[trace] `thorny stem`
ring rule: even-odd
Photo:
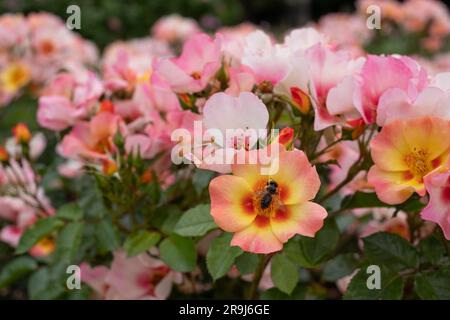
[[[256,270],[254,274],[253,280],[250,287],[248,298],[248,300],[252,300],[256,299],[257,295],[257,289],[262,278],[265,269],[267,265],[273,256],[273,252],[272,254],[265,255],[261,255],[259,261],[259,263]]]

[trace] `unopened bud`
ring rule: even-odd
[[[286,146],[290,145],[292,143],[294,135],[294,129],[290,128],[291,127],[286,127],[281,130],[278,137],[278,142],[283,145]]]
[[[27,126],[23,123],[18,123],[12,130],[12,132],[15,138],[17,143],[28,143],[31,139],[31,134]]]
[[[9,155],[5,148],[1,146],[0,147],[0,160],[1,162],[5,162],[8,161],[9,157]]]
[[[140,179],[140,183],[147,184],[153,181],[153,172],[150,168],[146,170],[145,171],[141,176]]]
[[[100,104],[99,112],[107,112],[114,113],[114,107],[113,103],[109,100],[103,100]]]
[[[354,120],[351,120],[347,121],[347,125],[351,126],[349,127],[345,127],[343,130],[349,134],[352,140],[355,140],[363,134],[365,130],[365,124],[363,120],[364,119],[358,119]]]
[[[102,167],[103,173],[108,176],[112,176],[116,171],[117,173],[117,165],[115,161],[109,159],[105,159],[104,161],[103,159]]]
[[[178,93],[178,97],[181,104],[184,109],[191,109],[194,107],[194,103],[189,94],[183,93],[179,94]]]
[[[310,111],[311,107],[311,102],[309,96],[304,91],[297,87],[291,87],[290,90],[292,98],[291,102],[294,106],[294,107],[298,109],[301,113],[306,114]]]

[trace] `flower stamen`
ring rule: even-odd
[[[274,180],[269,180],[267,181],[263,181],[260,183],[258,185],[252,199],[252,203],[258,216],[262,216],[270,218],[270,217],[274,217],[277,211],[282,205],[280,199],[280,192],[278,187],[271,190],[268,183]]]
[[[412,174],[420,181],[422,181],[424,176],[429,173],[432,169],[431,161],[428,159],[428,155],[427,151],[414,149],[414,151],[409,154],[405,156],[405,161]]]

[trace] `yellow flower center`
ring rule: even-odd
[[[136,80],[137,83],[148,83],[150,81],[152,74],[152,70],[149,70],[138,76]]]
[[[258,216],[263,216],[268,218],[273,217],[276,213],[282,206],[280,199],[280,195],[279,188],[270,189],[268,185],[268,181],[261,181],[256,188],[256,190],[253,195],[252,200],[252,205],[254,209]]]
[[[29,81],[30,77],[30,72],[26,66],[19,63],[15,63],[10,65],[7,69],[3,71],[0,77],[2,84],[6,91],[13,92],[17,91],[19,89]]]
[[[418,150],[414,149],[414,151],[409,154],[405,156],[405,161],[411,173],[420,181],[422,180],[424,176],[430,172],[433,169],[432,164],[428,157],[428,153],[423,150]]]

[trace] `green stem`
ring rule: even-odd
[[[274,123],[277,123],[281,116],[284,110],[284,109],[283,105],[278,103],[274,103],[274,107],[276,111],[275,112],[273,120]]]
[[[317,200],[317,203],[322,203],[324,202],[333,196],[337,193],[346,185],[351,182],[354,178],[359,172],[359,170],[354,170],[355,172],[354,174],[351,169],[344,180],[340,183],[333,189]],[[359,163],[358,162],[354,164],[356,165]]]
[[[257,297],[257,289],[262,278],[264,271],[266,267],[273,255],[274,254],[269,254],[267,255],[262,255],[260,256],[258,265],[256,270],[254,274],[253,280],[250,287],[249,294],[247,298],[249,300],[255,300]]]
[[[340,183],[333,189],[317,200],[317,203],[322,203],[329,199],[337,193],[346,185],[352,181],[359,173],[363,168],[364,160],[366,156],[367,152],[367,148],[371,138],[375,132],[375,128],[372,128],[367,140],[359,140],[359,148],[360,153],[359,157],[355,162],[350,168],[345,179]]]
[[[341,138],[334,141],[327,146],[321,150],[317,152],[311,156],[310,161],[311,161],[319,157],[328,151],[333,146],[344,140],[344,139]]]

